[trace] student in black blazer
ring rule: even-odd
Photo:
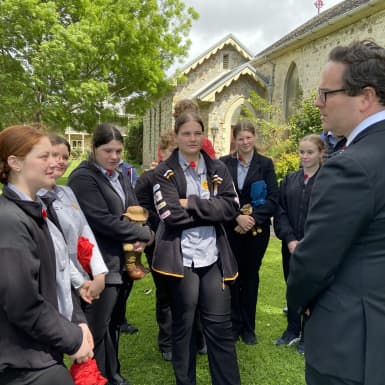
[[[277,237],[282,240],[282,246],[281,250],[284,276],[286,283],[289,273],[291,255],[302,238],[304,234],[304,225],[307,214],[313,185],[319,170],[322,164],[324,153],[324,143],[319,135],[315,134],[309,134],[300,140],[298,149],[301,166],[300,170],[288,174],[283,180],[280,185],[280,191],[279,204],[274,219],[274,230]],[[298,314],[297,309],[288,308],[287,317],[287,327],[280,338],[275,341],[276,346],[285,345],[291,346],[300,339],[297,349],[299,353],[304,354],[304,335],[301,331],[301,314]]]
[[[109,270],[105,279],[105,288],[99,299],[90,304],[85,305],[85,311],[95,342],[95,358],[101,372],[109,380],[108,385],[127,385],[128,383],[120,374],[120,364],[118,358],[119,328],[124,319],[127,285],[127,275],[124,271],[124,253],[122,244],[126,242],[133,243],[135,251],[142,251],[153,235],[148,226],[140,226],[132,222],[120,220],[122,215],[128,206],[137,205],[137,200],[132,186],[128,177],[119,171],[119,166],[123,149],[123,138],[120,132],[115,126],[108,124],[100,124],[93,133],[92,144],[92,152],[90,158],[79,165],[71,174],[69,178],[69,185],[74,192],[94,234],[106,264]]]
[[[232,311],[233,331],[235,339],[241,338],[247,344],[256,344],[255,327],[256,310],[259,282],[259,271],[269,240],[271,219],[277,206],[279,192],[276,177],[272,160],[258,153],[255,147],[256,136],[253,124],[248,121],[240,121],[234,128],[234,136],[237,148],[236,153],[220,158],[226,165],[232,176],[240,201],[241,210],[246,204],[251,205],[252,211],[248,214],[238,213],[231,225],[227,226],[227,233],[239,267],[239,276],[236,283],[232,288]]]
[[[348,47],[338,46],[332,50],[322,73],[316,106],[320,109],[324,130],[333,130],[334,135],[347,137],[346,149],[330,158],[321,169],[313,187],[308,216],[305,225],[305,236],[292,254],[287,293],[288,305],[311,314],[305,326],[305,336],[306,381],[308,385],[383,385],[385,380],[385,327],[385,170],[385,49],[371,41],[353,42]]]

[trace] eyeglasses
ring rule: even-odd
[[[318,93],[319,99],[322,104],[325,104],[327,99],[327,95],[330,94],[332,94],[340,92],[345,92],[349,90],[345,88],[343,88],[332,90],[327,90],[319,88],[318,89]]]

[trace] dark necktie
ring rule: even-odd
[[[52,191],[48,191],[45,195],[41,197],[42,201],[44,202],[47,208],[47,213],[48,217],[60,231],[63,235],[63,231],[61,227],[55,210],[53,206],[53,203],[56,199],[56,195]]]

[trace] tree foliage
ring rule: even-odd
[[[278,108],[268,101],[255,93],[251,93],[248,103],[252,108],[244,108],[242,114],[245,118],[250,120],[256,123],[258,138],[257,147],[263,152],[274,160],[276,174],[279,181],[283,179],[288,173],[298,170],[299,165],[298,146],[301,139],[306,135],[312,133],[318,133],[322,132],[322,125],[320,115],[318,108],[314,106],[315,94],[299,101],[296,111],[291,117],[288,124],[280,122],[278,118],[281,114]]]
[[[12,123],[37,121],[62,129],[69,126],[79,129],[92,128],[98,120],[103,120],[119,114],[111,106],[124,99],[126,105],[122,108],[133,109],[137,112],[145,108],[147,102],[167,91],[170,85],[166,73],[174,61],[186,55],[190,42],[187,37],[193,21],[198,15],[192,8],[188,8],[179,0],[0,0],[0,129]]]
[[[299,142],[305,135],[313,133],[322,133],[322,124],[320,115],[319,110],[314,104],[314,102],[316,97],[315,93],[308,98],[303,99],[299,104],[299,106],[296,112],[290,119],[290,140],[297,145]]]
[[[281,116],[279,108],[261,96],[254,92],[250,92],[250,97],[247,101],[251,108],[245,106],[241,114],[244,119],[247,119],[255,123],[257,138],[257,148],[270,156],[275,157],[275,155],[287,151],[291,144],[289,140],[289,128],[287,124],[280,121],[278,117]]]

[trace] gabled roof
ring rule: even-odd
[[[215,101],[215,95],[221,92],[225,87],[229,87],[234,81],[238,80],[241,76],[248,75],[252,77],[263,86],[269,86],[270,79],[263,75],[259,72],[248,62],[241,65],[232,70],[232,71],[225,74],[221,74],[218,78],[211,82],[207,85],[193,94],[192,97],[202,101],[211,102]]]
[[[236,50],[248,60],[252,60],[253,56],[252,52],[247,49],[234,35],[229,34],[220,41],[208,49],[202,54],[186,65],[180,69],[182,74],[187,75],[188,73],[213,55],[214,55],[225,46],[229,45],[233,46]]]
[[[267,56],[270,56],[289,48],[293,49],[294,46],[298,46],[310,40],[314,40],[319,38],[325,34],[329,34],[334,30],[341,28],[365,17],[379,10],[385,8],[385,0],[346,0],[314,17],[277,41],[256,55],[255,60],[258,60]]]

